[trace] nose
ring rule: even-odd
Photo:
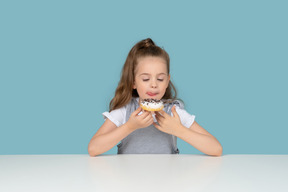
[[[151,80],[151,87],[153,88],[157,88],[157,81],[153,80],[152,82]]]

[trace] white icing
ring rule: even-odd
[[[153,102],[142,101],[141,104],[146,107],[154,109],[158,109],[163,107],[163,102],[162,101],[158,102],[157,103]]]

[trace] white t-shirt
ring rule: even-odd
[[[107,118],[111,121],[118,127],[126,123],[126,106],[124,106],[120,108],[119,109],[113,110],[109,113],[110,112],[105,112],[101,114],[104,116],[104,120],[108,119]],[[184,109],[179,108],[176,104],[176,111],[180,118],[182,125],[188,128],[192,125],[195,120],[195,115],[191,115]],[[172,111],[169,115],[173,116]],[[155,123],[156,121],[156,120],[154,116],[153,116]],[[141,114],[140,112],[139,115]]]

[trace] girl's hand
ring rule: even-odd
[[[134,111],[131,115],[128,121],[127,122],[128,127],[134,130],[141,129],[139,128],[144,128],[150,126],[153,122],[153,118],[151,112],[145,111],[140,115],[137,115],[141,112],[142,108],[140,107]]]
[[[179,116],[177,112],[176,113],[175,105],[174,105],[171,110],[173,117],[169,115],[164,111],[162,110],[158,112],[156,112],[156,118],[159,125],[155,123],[152,124],[157,128],[157,129],[161,131],[169,134],[174,135],[176,134],[178,130],[182,128],[182,124]]]

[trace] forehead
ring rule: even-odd
[[[138,63],[136,67],[135,72],[136,74],[145,73],[151,73],[149,74],[158,73],[166,73],[167,75],[167,66],[166,62],[163,58],[159,57],[147,56],[148,57],[143,57],[138,59]]]

